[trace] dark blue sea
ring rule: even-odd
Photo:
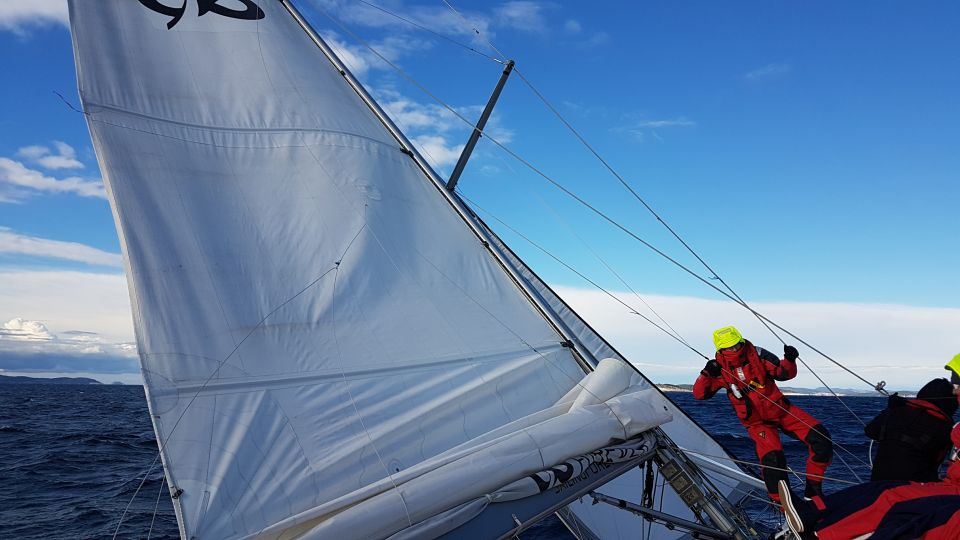
[[[1,385],[0,390],[0,533],[3,538],[30,539],[69,538],[112,538],[120,517],[158,451],[141,386]],[[836,441],[851,453],[839,449],[827,475],[852,482],[854,476],[839,458],[855,466],[862,478],[868,478],[867,459],[868,443],[857,420],[832,397],[795,397],[791,400],[825,423]],[[170,498],[165,489],[161,496],[162,474],[158,468],[151,473],[131,505],[119,530],[118,538],[177,538],[177,528]],[[753,446],[733,414],[728,401],[721,396],[707,402],[697,402],[687,393],[672,393],[668,395],[742,461],[756,462]],[[843,399],[866,422],[886,405],[883,398],[852,397]],[[525,539],[569,538],[562,526],[552,520],[523,535]],[[801,471],[807,455],[803,444],[783,437],[789,463]],[[780,518],[757,503],[750,513],[772,525]],[[844,486],[828,481],[825,485],[828,492]]]

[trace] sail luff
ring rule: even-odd
[[[156,458],[142,475],[144,483],[158,462],[164,474],[162,481],[167,484],[167,492],[171,494],[177,493],[172,469],[168,466],[168,458],[160,435],[162,431],[158,423],[161,416],[154,413],[154,403],[149,385],[143,384],[143,390],[152,429],[157,438],[158,446]],[[121,249],[121,255],[128,293],[130,299],[135,343],[137,347],[141,376],[145,378],[142,339],[142,317],[135,282],[136,274],[125,249]],[[109,170],[101,167],[101,176],[120,245],[126,247],[125,229],[121,226],[123,210],[117,203]],[[82,74],[83,67],[79,46],[80,40],[74,35],[71,43],[77,82],[77,90],[85,115],[85,90],[81,82],[84,78]],[[183,508],[178,497],[171,497],[179,536],[187,539],[187,532]],[[88,114],[87,131],[96,156],[104,155],[102,143]],[[69,20],[74,20],[76,16],[75,10],[80,9],[74,2],[67,2]],[[71,32],[75,34],[83,30],[71,26]],[[117,522],[118,531],[123,522]]]
[[[280,2],[304,31],[336,68],[350,85],[401,145],[405,153],[410,155],[424,174],[457,212],[498,263],[517,286],[565,341],[573,345],[571,348],[586,373],[591,372],[600,360],[579,344],[568,328],[544,302],[540,295],[522,278],[517,270],[498,250],[491,247],[493,239],[489,236],[487,228],[476,224],[476,216],[458,196],[446,188],[446,183],[428,163],[413,144],[385,112],[344,63],[289,0],[280,0]]]

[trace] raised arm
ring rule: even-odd
[[[797,374],[796,360],[799,356],[797,349],[789,345],[784,345],[784,358],[780,359],[774,354],[758,346],[757,351],[758,355],[764,362],[767,371],[776,381],[785,381],[794,378]]]
[[[712,398],[718,390],[724,387],[724,383],[721,374],[721,369],[719,363],[715,360],[709,360],[701,372],[693,387],[693,398],[699,400],[706,400]]]

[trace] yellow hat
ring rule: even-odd
[[[957,354],[944,367],[952,372],[952,375],[951,379],[954,380],[960,378],[960,354]]]
[[[717,350],[731,347],[743,341],[743,338],[739,331],[733,326],[728,326],[716,330],[713,334],[713,340]],[[960,354],[955,360],[957,361],[958,369],[960,369]]]

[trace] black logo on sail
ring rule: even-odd
[[[251,20],[263,19],[265,15],[262,9],[251,0],[226,0],[235,4],[242,4],[242,9],[237,9],[221,5],[221,0],[197,0],[199,10],[197,16],[202,16],[209,12],[236,19]],[[189,0],[183,0],[182,5],[178,7],[174,7],[164,4],[159,0],[138,0],[142,5],[158,13],[172,17],[167,26],[169,30],[178,23],[184,14]]]

